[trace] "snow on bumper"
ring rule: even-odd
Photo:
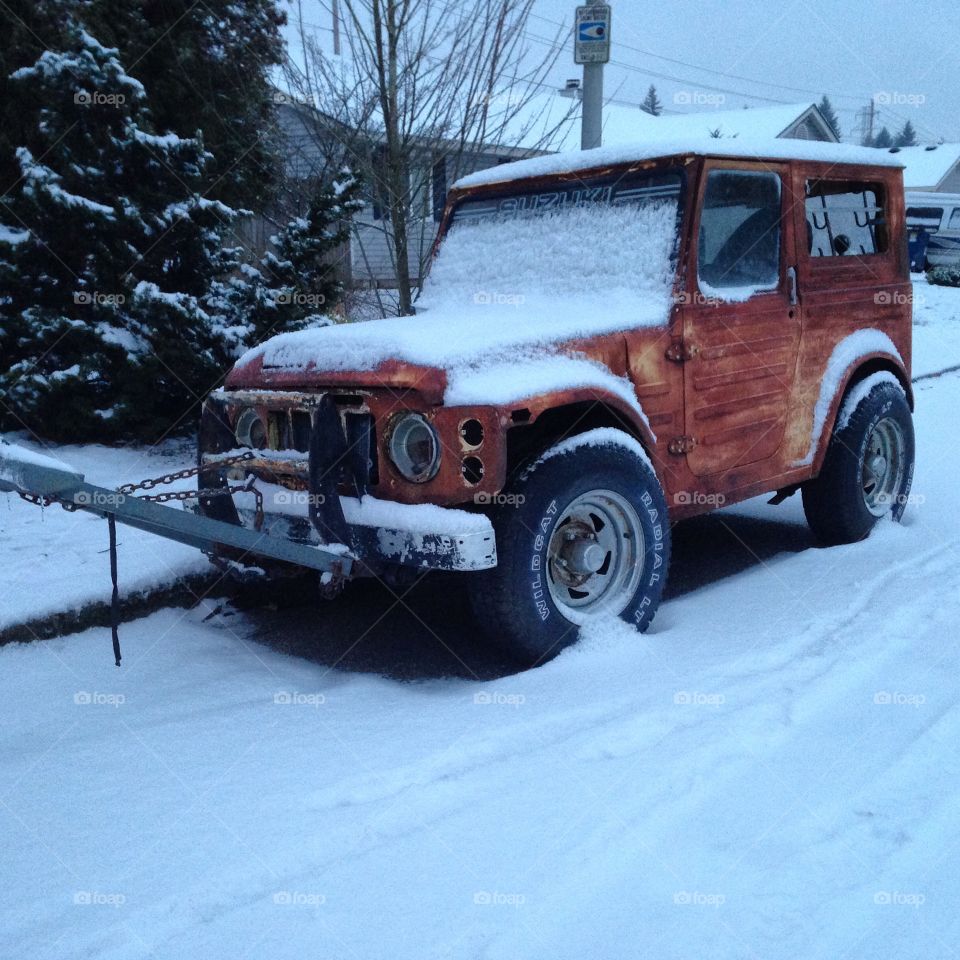
[[[430,504],[409,505],[380,500],[367,495],[360,499],[341,496],[340,501],[350,534],[352,552],[361,560],[433,569],[472,571],[496,567],[497,556],[494,530],[488,517],[458,509],[441,507]],[[257,484],[264,498],[265,508],[261,530],[266,534],[285,537],[298,542],[320,545],[322,541],[308,516],[308,494],[261,482]],[[242,525],[253,528],[257,516],[254,494],[236,493],[233,498]]]

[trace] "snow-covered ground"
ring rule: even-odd
[[[532,957],[903,958],[952,957],[960,927],[960,839],[956,622],[960,616],[960,516],[955,506],[955,453],[942,436],[960,403],[960,376],[929,381],[919,389],[917,499],[903,526],[885,525],[863,545],[806,550],[797,503],[732,510],[723,523],[750,548],[759,517],[777,525],[784,553],[757,546],[761,562],[667,601],[643,638],[616,623],[594,630],[585,643],[536,671],[484,679],[428,677],[410,684],[331,667],[366,637],[366,628],[331,638],[321,612],[313,625],[319,656],[290,657],[272,647],[270,621],[167,610],[123,628],[124,668],[113,668],[107,631],[0,650],[4,705],[0,799],[4,939],[9,956],[126,958],[179,956],[417,958]],[[430,643],[457,645],[458,625],[424,619]],[[375,655],[403,660],[404,638]]]
[[[960,932],[960,795],[957,623],[960,619],[960,512],[956,508],[957,449],[950,434],[960,402],[960,374],[917,384],[917,472],[904,525],[884,524],[862,545],[814,549],[796,497],[776,508],[754,501],[678,527],[671,595],[644,637],[615,622],[593,628],[584,642],[538,670],[517,674],[480,646],[453,591],[363,594],[339,607],[227,614],[207,604],[191,612],[166,610],[122,627],[124,667],[113,667],[108,630],[0,649],[3,721],[0,749],[0,924],[6,956],[38,958],[244,957],[433,958],[709,958],[740,960],[951,958]],[[61,599],[94,569],[100,586],[104,525],[56,512],[21,539],[18,526],[35,508],[1,501],[5,605],[56,569],[53,534],[74,559],[60,568]],[[918,312],[917,357],[939,358],[934,370],[959,362],[960,292],[923,287],[931,296]],[[114,482],[165,472],[178,456],[139,461],[130,452]],[[56,451],[102,483],[108,479],[104,452]]]
[[[111,590],[106,526],[100,519],[84,513],[67,513],[58,506],[42,510],[12,494],[0,493],[0,558],[3,564],[0,629],[99,601],[109,601]],[[86,475],[86,480],[109,488],[171,473],[196,464],[196,454],[192,443],[168,442],[156,448],[109,448],[93,445],[46,448],[17,433],[6,438],[37,451],[52,454]],[[122,526],[118,530],[118,555],[124,591],[172,584],[187,574],[208,571],[210,562],[195,549]],[[191,486],[191,481],[184,481],[163,490]]]
[[[917,377],[938,371],[951,364],[960,364],[960,289],[929,284],[923,274],[912,276],[914,287],[914,336],[913,375]]]

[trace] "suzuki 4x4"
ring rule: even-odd
[[[246,354],[204,407],[200,487],[208,492],[244,480],[256,494],[203,495],[199,507],[207,515],[312,544],[339,544],[355,558],[352,574],[386,576],[402,567],[466,572],[476,613],[491,637],[528,663],[542,662],[576,639],[584,622],[615,614],[645,630],[654,616],[667,580],[672,522],[772,491],[777,501],[800,490],[811,528],[826,545],[858,541],[883,517],[901,518],[912,480],[911,304],[901,172],[894,156],[830,143],[709,141],[599,150],[537,158],[475,173],[458,182],[449,195],[433,262],[415,317],[328,326],[278,336]],[[222,549],[219,562],[244,562],[244,556]],[[339,586],[337,573],[323,575],[330,593]]]

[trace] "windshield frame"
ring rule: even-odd
[[[499,201],[521,196],[567,190],[615,187],[625,181],[629,183],[676,174],[679,179],[679,193],[677,199],[677,217],[676,240],[671,259],[676,281],[676,270],[684,255],[686,222],[690,214],[689,205],[692,166],[688,159],[674,156],[640,164],[632,163],[619,168],[573,174],[567,173],[512,180],[485,186],[452,191],[433,246],[426,274],[435,259],[439,249],[455,220],[457,212],[464,204],[479,201]]]

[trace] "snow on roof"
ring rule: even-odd
[[[892,148],[888,153],[898,159],[904,166],[904,181],[906,189],[921,190],[925,188],[936,188],[960,161],[960,143],[945,143],[937,145]]]
[[[903,167],[899,155],[880,150],[834,143],[788,139],[753,139],[742,137],[734,139],[719,139],[709,137],[666,140],[638,141],[631,144],[605,146],[593,150],[559,153],[503,164],[462,177],[453,188],[467,188],[524,178],[574,172],[579,170],[688,154],[721,157],[743,157],[767,160],[804,160],[834,164],[866,164],[890,167]]]
[[[608,102],[604,107],[603,138],[604,145],[618,145],[653,139],[662,140],[709,137],[717,129],[723,137],[778,138],[814,107],[812,102],[772,107],[731,110],[717,110],[676,115],[652,116],[637,107]],[[557,94],[536,94],[508,123],[504,142],[535,149],[565,151],[578,149],[580,142],[581,100]]]

